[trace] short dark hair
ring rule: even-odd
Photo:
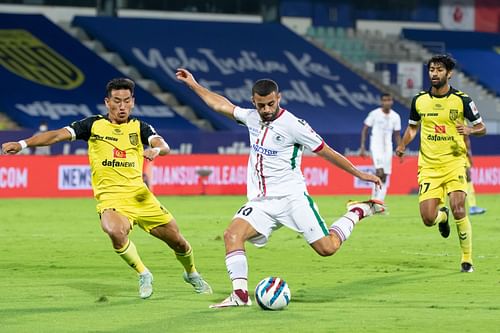
[[[440,55],[436,55],[429,59],[428,64],[427,62],[427,67],[430,67],[431,63],[439,63],[443,64],[447,71],[450,71],[454,69],[456,65],[456,61],[454,58],[447,54],[442,54]]]
[[[110,97],[113,90],[130,90],[132,97],[134,94],[135,83],[130,79],[126,78],[114,78],[107,83],[106,88],[106,93],[108,97]]]
[[[274,81],[270,79],[261,79],[257,81],[253,84],[252,91],[252,97],[255,93],[256,94],[260,96],[266,96],[274,92],[278,93],[279,89],[277,83]]]
[[[388,97],[392,98],[392,94],[387,92],[383,93],[382,92],[380,99],[383,99],[384,97]]]

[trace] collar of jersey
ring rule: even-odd
[[[110,119],[109,118],[108,114],[104,115],[102,117],[112,124],[115,125],[120,125],[122,124],[117,124],[111,123]],[[135,118],[130,117],[128,118],[126,123],[128,123]]]
[[[429,88],[428,92],[432,99],[433,98],[440,98],[447,97],[456,91],[451,85],[450,88],[448,92],[446,94],[442,95],[433,95],[431,92],[432,87],[430,88]]]

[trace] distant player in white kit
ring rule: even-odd
[[[384,211],[383,205],[375,200],[348,203],[348,212],[328,228],[319,213],[318,208],[308,193],[301,170],[301,160],[304,146],[338,167],[363,180],[372,182],[380,186],[381,182],[377,176],[358,170],[344,157],[329,147],[323,140],[305,121],[297,118],[289,112],[281,108],[279,104],[281,96],[277,85],[274,81],[267,79],[257,81],[252,88],[252,101],[256,109],[244,109],[234,105],[224,97],[208,90],[197,83],[192,74],[184,69],[178,69],[176,76],[196,93],[212,109],[248,127],[251,149],[248,165],[247,186],[248,202],[239,209],[224,234],[226,253],[226,265],[233,287],[233,292],[223,302],[210,306],[216,308],[251,305],[247,286],[248,269],[244,243],[248,240],[258,246],[264,246],[272,232],[283,225],[302,234],[311,247],[321,256],[329,256],[335,253],[349,236],[357,222],[363,218]]]
[[[393,146],[392,137],[396,139],[396,147],[401,141],[401,120],[399,114],[392,109],[393,103],[393,99],[390,94],[384,93],[381,97],[381,107],[375,109],[370,112],[365,120],[361,135],[361,139],[360,156],[366,156],[365,143],[368,130],[371,127],[370,146],[370,150],[375,170],[375,174],[381,179],[382,183],[381,188],[374,186],[372,192],[372,199],[383,201],[384,203],[392,167]]]

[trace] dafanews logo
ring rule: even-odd
[[[429,134],[426,139],[430,141],[455,141],[455,140],[454,136],[443,136],[435,134]]]
[[[135,166],[135,162],[117,161],[116,159],[110,160],[106,159],[102,162],[102,166],[106,167],[114,167],[112,168],[119,167],[125,167],[134,168]]]
[[[26,30],[0,30],[0,65],[16,75],[44,86],[65,90],[69,90],[74,89],[81,85],[84,80],[84,76],[82,72],[61,55]]]

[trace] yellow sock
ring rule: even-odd
[[[438,213],[434,221],[434,224],[440,223],[446,221],[447,217],[447,214],[443,211],[438,211]]]
[[[457,226],[457,230],[462,251],[462,262],[467,262],[472,264],[472,230],[470,221],[467,215],[462,219],[455,221]]]
[[[196,272],[196,270],[194,262],[194,256],[192,248],[190,246],[190,249],[185,253],[175,253],[177,260],[182,264],[184,268],[187,273],[192,273]]]
[[[469,207],[475,207],[476,205],[476,201],[475,190],[472,182],[468,182],[468,190],[467,199]]]
[[[132,241],[128,240],[126,245],[120,249],[115,249],[115,252],[120,255],[121,258],[130,266],[134,269],[140,274],[147,270],[145,266],[140,258],[135,245]]]

